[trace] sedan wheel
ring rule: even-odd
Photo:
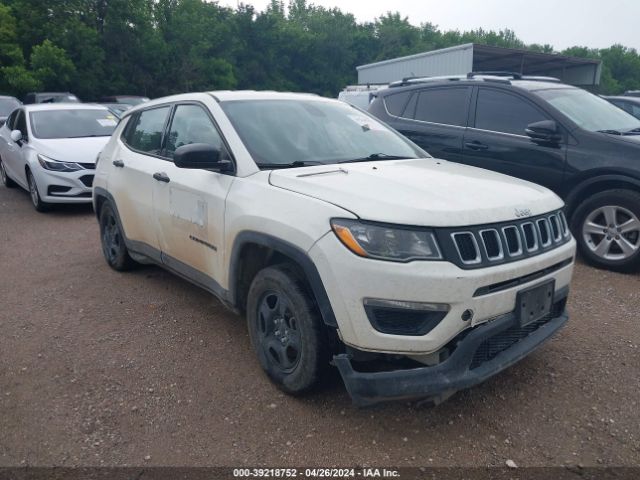
[[[12,188],[16,186],[15,182],[9,178],[7,174],[3,163],[1,159],[0,161],[0,180],[1,178],[3,184],[8,188]]]
[[[36,210],[40,212],[45,212],[49,210],[50,204],[42,201],[34,178],[32,172],[28,170],[27,174],[27,178],[29,189],[30,196],[33,204]]]

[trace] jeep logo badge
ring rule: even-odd
[[[527,217],[531,216],[531,212],[530,209],[520,209],[516,208],[515,210],[515,214],[517,218]]]

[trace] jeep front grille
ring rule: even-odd
[[[555,248],[569,241],[571,236],[566,219],[562,211],[557,211],[548,214],[526,219],[490,225],[467,227],[463,229],[449,229],[440,232],[439,237],[444,250],[450,254],[446,256],[463,268],[473,268],[509,262],[536,255]],[[452,244],[453,248],[447,248],[447,244]]]

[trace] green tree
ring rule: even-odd
[[[42,44],[33,48],[30,59],[30,65],[34,76],[40,83],[44,89],[56,91],[59,90],[65,90],[70,87],[71,81],[75,72],[75,67],[72,61],[68,57],[64,49],[58,47],[48,40],[44,40]]]

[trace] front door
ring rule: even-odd
[[[561,190],[567,150],[565,137],[558,143],[538,143],[525,134],[525,129],[529,124],[544,120],[552,120],[548,115],[527,99],[519,95],[493,88],[483,86],[478,88],[474,121],[467,130],[464,137],[464,148],[463,163],[492,170],[539,184],[557,191]]]
[[[226,196],[234,179],[233,176],[200,169],[185,169],[176,167],[171,160],[176,149],[181,146],[196,143],[204,143],[212,145],[221,152],[226,151],[220,134],[206,107],[197,103],[176,105],[168,132],[163,153],[169,160],[158,169],[153,188],[154,213],[164,264],[198,281],[213,290],[217,290],[216,282],[221,278],[222,256],[224,249],[224,217]]]

